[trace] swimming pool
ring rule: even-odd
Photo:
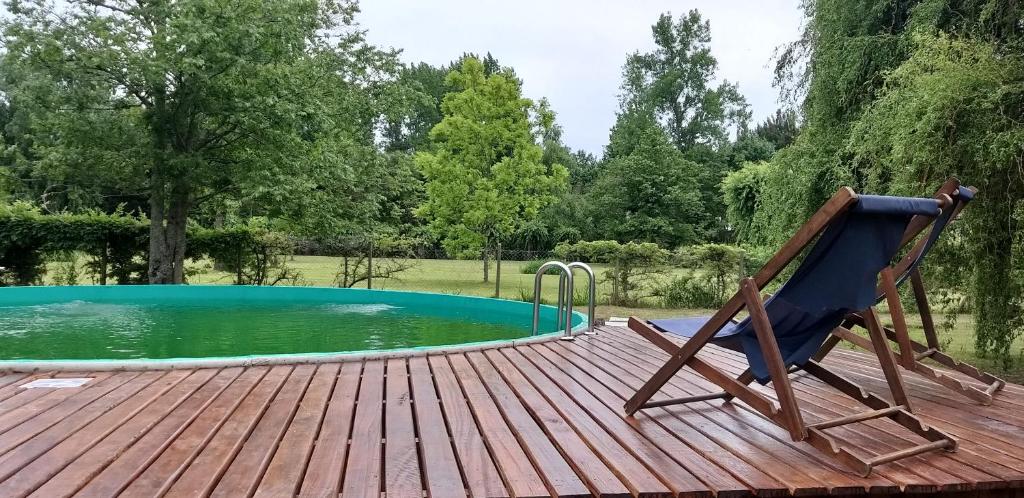
[[[531,339],[532,303],[429,293],[308,287],[194,286],[140,286],[0,287],[0,368],[78,366],[86,369],[101,361],[104,368],[245,364],[337,359],[403,351],[412,352],[443,348],[491,345]],[[539,335],[557,334],[554,307],[542,306]],[[585,323],[585,317],[577,312],[573,319],[574,327]]]

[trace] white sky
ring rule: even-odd
[[[403,49],[402,60],[412,63],[423,61],[436,65],[446,64],[465,52],[492,53],[502,64],[513,66],[524,83],[524,93],[531,98],[548,97],[564,130],[564,140],[572,149],[583,149],[600,156],[615,118],[622,65],[630,52],[647,51],[653,47],[650,28],[660,13],[670,11],[676,17],[695,7],[710,21],[712,37],[711,48],[719,63],[718,77],[736,82],[752,107],[755,124],[778,108],[778,92],[771,86],[774,49],[797,38],[802,17],[798,0],[630,0],[433,0],[361,0],[362,12],[357,18],[373,44]]]

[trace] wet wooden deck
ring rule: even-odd
[[[623,417],[622,403],[666,357],[625,329],[604,327],[599,336],[479,352],[353,363],[147,372],[94,372],[95,380],[80,388],[20,389],[31,378],[82,374],[0,374],[0,496],[285,496],[404,497],[507,496],[706,496],[863,494],[940,492],[984,496],[1020,496],[1024,477],[1024,388],[1010,384],[992,407],[979,406],[905,373],[919,415],[960,439],[960,451],[926,455],[879,467],[869,479],[857,477],[805,444],[790,443],[786,433],[742,405],[718,400],[643,412],[634,419]],[[815,380],[797,375],[794,385],[808,418],[832,418],[861,408]],[[902,428],[883,420],[835,429],[867,452],[885,452],[910,443]],[[879,372],[866,355],[838,350],[827,362],[875,391]],[[671,397],[708,391],[711,386],[685,370],[659,396]],[[741,356],[712,348],[701,355],[737,374],[745,366]]]

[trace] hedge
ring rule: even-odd
[[[83,253],[89,258],[88,267],[101,285],[112,281],[118,284],[147,283],[149,222],[146,218],[122,213],[42,214],[36,208],[24,203],[0,205],[0,285],[41,285],[47,259],[71,251]],[[208,257],[236,275],[236,283],[261,285],[273,279],[268,273],[283,255],[291,252],[292,244],[288,237],[256,223],[220,229],[212,229],[195,226],[188,227],[186,257],[194,259]]]

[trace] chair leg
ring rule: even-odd
[[[916,362],[900,298],[891,266],[884,269],[881,274],[882,285],[887,303],[889,307],[889,312],[893,325],[899,347],[899,362],[904,368],[913,369],[914,362]]]
[[[888,340],[885,336],[877,314],[873,308],[868,308],[863,315],[865,319],[874,351],[877,357],[896,404],[905,406],[908,411],[913,411],[904,386],[903,380],[888,344]]]
[[[940,348],[938,338],[922,278],[919,269],[915,268],[911,273],[910,277],[914,296],[922,322],[928,348],[939,350]]]
[[[741,284],[741,288],[751,320],[765,359],[781,409],[782,417],[793,441],[801,441],[807,438],[807,432],[789,378],[789,373],[777,344],[771,325],[755,282],[750,278],[745,278]]]

